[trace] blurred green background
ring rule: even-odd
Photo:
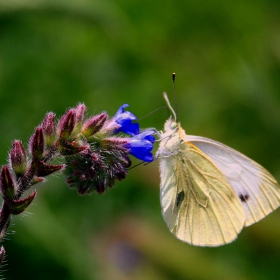
[[[12,139],[21,139],[26,145],[35,126],[40,123],[46,112],[53,111],[59,116],[79,102],[85,102],[91,115],[106,110],[112,117],[121,104],[128,103],[132,112],[140,118],[165,104],[161,92],[167,91],[173,103],[171,73],[177,72],[178,118],[187,133],[215,139],[240,151],[263,165],[280,181],[280,3],[276,0],[221,1],[209,0],[140,1],[40,0],[0,0],[0,163],[5,164]],[[140,166],[130,171],[128,177],[103,195],[94,194],[88,197],[79,197],[75,191],[69,190],[62,176],[53,176],[44,184],[37,187],[38,195],[26,214],[14,218],[4,245],[7,251],[6,265],[2,270],[2,276],[9,280],[16,279],[59,279],[63,280],[126,279],[280,279],[280,209],[255,225],[244,229],[235,242],[218,248],[201,248],[182,243],[170,234],[162,218],[159,201],[159,184],[158,161],[145,166]],[[161,110],[141,120],[141,127],[154,127],[160,130],[168,115],[166,110]]]

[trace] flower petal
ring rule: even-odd
[[[147,130],[131,138],[127,138],[127,148],[129,149],[129,153],[136,157],[137,158],[146,162],[150,162],[153,161],[153,155],[151,152],[153,148],[153,144],[155,141],[155,137],[152,135],[154,132],[150,130]]]
[[[134,137],[135,139],[146,140],[152,143],[156,142],[155,141],[154,132],[153,130],[147,130],[143,132],[138,134],[135,136]]]
[[[130,152],[133,156],[137,158],[146,162],[152,162],[154,160],[153,155],[152,153],[147,150],[145,150],[140,148],[136,149],[138,148],[132,148]]]
[[[128,104],[124,104],[119,108],[117,112],[113,118],[118,125],[119,123],[120,127],[113,133],[123,132],[128,134],[133,135],[139,134],[140,130],[139,124],[137,123],[131,123],[135,120],[137,120],[137,118],[135,115],[128,111],[124,111],[124,107],[125,108],[129,106]]]
[[[140,131],[140,128],[138,123],[124,122],[120,125],[122,126],[114,133],[123,132],[127,134],[129,134],[133,136],[133,135],[137,135]]]

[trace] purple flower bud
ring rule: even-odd
[[[17,215],[23,212],[31,203],[35,197],[37,193],[35,190],[33,193],[26,198],[17,200],[12,200],[6,201],[8,205],[10,211],[12,215]]]
[[[124,146],[129,149],[129,153],[133,155],[135,157],[146,162],[150,162],[154,160],[151,152],[153,148],[153,143],[155,142],[154,131],[150,130],[147,130],[131,138],[126,138],[127,142]]]
[[[114,174],[114,178],[120,181],[124,179],[125,179],[126,175],[127,175],[127,171],[125,169],[122,164],[118,163],[116,164],[115,165],[114,170],[115,170]]]
[[[137,120],[136,116],[132,114],[132,113],[128,111],[124,111],[124,107],[125,108],[129,106],[128,104],[125,104],[120,107],[115,115],[111,120],[106,123],[104,129],[108,131],[113,131],[111,132],[116,133],[123,132],[127,134],[134,135],[138,134],[140,131],[139,124],[137,123],[133,123],[133,121]]]
[[[12,168],[17,176],[22,176],[26,170],[27,166],[27,154],[21,142],[22,141],[16,140],[13,143],[12,148],[9,155],[9,160],[11,168]]]
[[[51,174],[64,168],[64,165],[55,165],[47,164],[42,161],[38,161],[36,164],[36,175],[40,177],[45,177]]]
[[[96,185],[96,191],[100,194],[104,193],[106,188],[105,183],[104,181],[98,181]]]
[[[87,193],[89,188],[87,188],[89,187],[83,184],[82,183],[79,187],[78,185],[78,193],[81,195],[83,195]],[[70,181],[66,181],[67,183]]]
[[[86,146],[78,145],[80,144],[76,141],[72,141],[72,142],[65,140],[60,140],[58,141],[58,145],[57,147],[61,155],[67,156],[70,155],[76,154],[88,148],[88,146]]]
[[[82,124],[83,123],[86,111],[87,108],[86,108],[85,104],[81,103],[80,104],[79,103],[75,109],[76,111],[76,122],[80,124]]]
[[[13,198],[15,194],[15,183],[13,178],[7,166],[3,166],[2,169],[0,179],[0,183],[1,191],[3,195],[3,197],[6,201],[8,198],[8,200]]]
[[[75,126],[76,122],[76,113],[75,109],[69,109],[62,117],[59,122],[58,126],[59,138],[62,139],[67,140],[70,136]]]
[[[45,143],[44,138],[42,127],[37,127],[34,134],[31,137],[29,142],[29,146],[30,154],[34,157],[32,158],[40,159],[42,158],[44,151],[45,147]]]
[[[56,129],[55,114],[51,112],[47,113],[41,125],[43,130],[43,133],[45,137],[45,141],[47,146],[51,146],[54,142],[56,138]]]
[[[82,128],[82,134],[87,138],[93,135],[99,131],[103,126],[108,117],[108,116],[106,113],[102,113],[98,115],[92,117],[86,121]]]
[[[102,149],[106,149],[108,151],[120,150],[126,153],[130,152],[129,151],[125,146],[126,143],[128,138],[112,137],[108,137],[110,138],[106,138],[101,141],[100,140],[100,144],[102,148]]]
[[[123,167],[128,168],[131,166],[131,161],[129,157],[127,156],[121,156],[123,157],[119,157],[119,159],[121,163],[123,166]]]
[[[86,109],[86,106],[82,103],[81,103],[77,105],[75,109],[76,113],[76,122],[73,133],[77,134],[80,133],[84,120],[87,107]]]

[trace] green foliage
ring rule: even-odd
[[[106,110],[112,116],[121,104],[128,103],[135,116],[141,117],[164,105],[162,91],[172,92],[171,73],[177,72],[176,82],[178,109],[178,118],[187,133],[212,138],[235,148],[263,165],[280,181],[279,157],[280,153],[280,49],[279,44],[280,24],[280,6],[278,1],[200,1],[146,1],[94,1],[2,0],[0,6],[0,157],[3,165],[6,161],[7,151],[13,139],[22,139],[25,145],[34,128],[43,118],[48,111],[55,111],[59,117],[68,108],[84,101],[92,115]],[[52,177],[38,192],[35,203],[27,209],[35,214],[13,218],[15,232],[4,245],[7,252],[8,270],[5,274],[6,279],[47,279],[87,280],[100,279],[168,279],[276,279],[280,272],[278,261],[280,245],[279,209],[257,224],[245,229],[234,243],[215,249],[192,247],[177,240],[169,232],[160,214],[158,162],[130,170],[128,177],[102,196],[95,194],[89,197],[81,197],[69,190],[63,178]],[[140,121],[141,127],[155,127],[160,130],[168,115],[165,110],[161,110]]]

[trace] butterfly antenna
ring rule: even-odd
[[[175,122],[176,120],[176,114],[173,108],[172,108],[170,103],[166,92],[165,93],[164,91],[163,96],[166,102],[174,117]]]
[[[175,84],[175,79],[176,73],[172,73],[173,90],[174,96],[175,108],[176,110],[173,109],[169,101],[167,94],[164,92],[163,94],[164,98],[166,101],[168,106],[172,113],[174,117],[175,123],[177,119],[176,113],[177,111],[176,91]]]
[[[172,77],[173,89],[174,101],[175,107],[175,111],[177,114],[178,110],[176,95],[176,91],[175,82],[176,73],[172,73]],[[176,118],[175,116],[175,120],[176,122]]]

